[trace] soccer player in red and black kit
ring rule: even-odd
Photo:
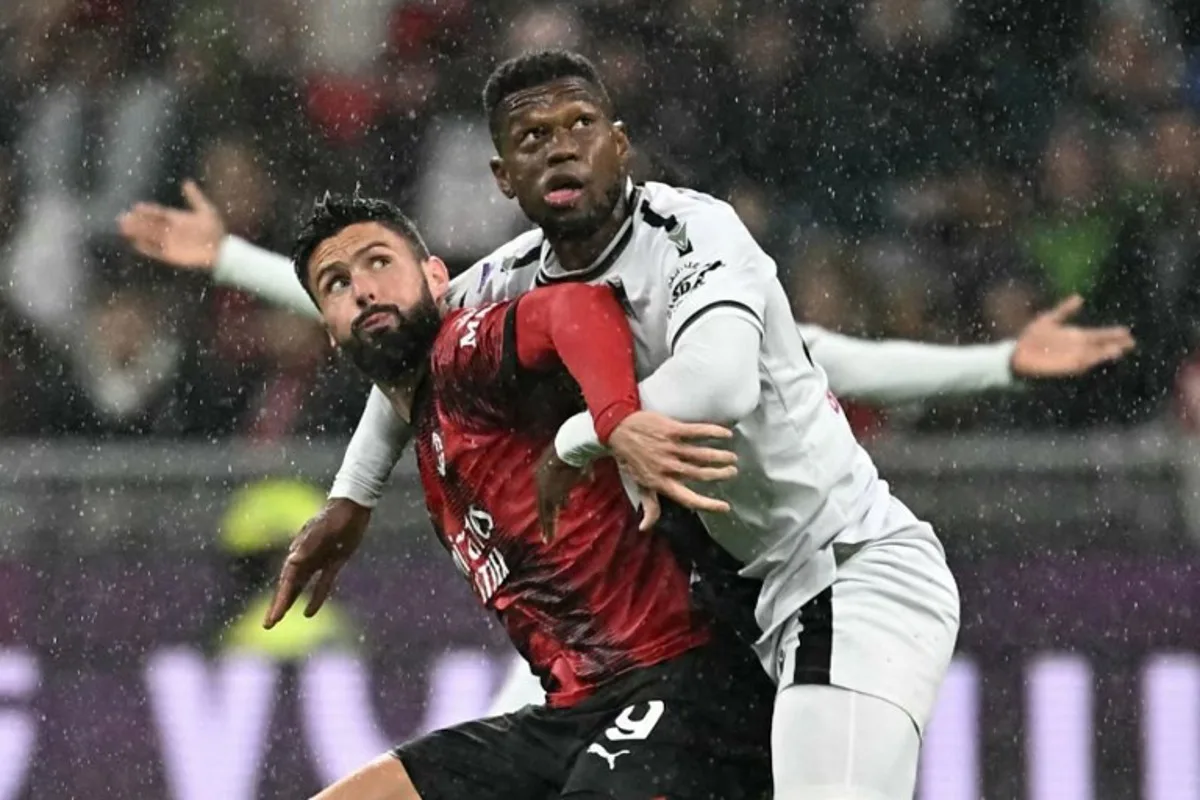
[[[759,800],[770,791],[769,728],[773,687],[747,648],[719,645],[708,620],[689,595],[690,568],[678,561],[661,535],[639,531],[639,517],[610,458],[572,489],[571,502],[558,516],[554,539],[547,542],[538,519],[537,480],[564,480],[564,467],[549,455],[558,426],[585,401],[602,437],[638,409],[632,337],[621,306],[610,288],[571,283],[534,291],[515,301],[447,313],[442,302],[450,280],[444,263],[430,254],[413,226],[395,207],[376,199],[327,197],[317,204],[293,251],[297,272],[318,305],[332,340],[387,396],[417,432],[417,457],[428,510],[439,539],[482,603],[494,611],[547,690],[548,705],[449,728],[409,742],[318,795],[326,800],[513,800],[566,798]],[[724,433],[696,425],[697,437]],[[713,466],[712,478],[731,473],[729,467]]]

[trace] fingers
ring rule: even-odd
[[[173,210],[162,207],[140,203],[118,218],[118,228],[122,236],[128,240],[132,246],[144,255],[156,257],[162,253],[165,246],[165,238],[172,223]]]
[[[1073,294],[1061,302],[1054,308],[1047,313],[1047,316],[1054,321],[1061,323],[1067,320],[1081,309],[1083,305],[1083,298],[1078,294]]]
[[[1131,349],[1136,345],[1136,341],[1129,329],[1125,327],[1117,327],[1097,330],[1093,334],[1094,342],[1099,345],[1105,347],[1123,347],[1127,349]]]
[[[700,494],[678,481],[668,481],[658,488],[660,492],[681,505],[692,510],[714,513],[729,513],[730,507],[727,502]]]
[[[642,504],[642,519],[639,525],[639,530],[644,532],[650,530],[657,522],[661,515],[661,505],[657,494],[649,489],[642,488],[641,494]]]
[[[286,614],[293,605],[311,576],[305,574],[300,564],[289,555],[282,569],[274,597],[263,624],[268,630],[275,626]]]
[[[345,562],[337,562],[323,569],[318,573],[312,594],[304,612],[304,617],[312,617],[318,612],[330,594],[337,576]]]
[[[722,426],[708,423],[686,423],[673,420],[674,425],[670,433],[671,437],[677,439],[730,439],[733,435],[730,429]]]
[[[190,209],[198,213],[211,214],[217,214],[216,209],[204,194],[194,180],[188,179],[183,184],[182,191],[186,201]]]
[[[705,467],[681,462],[670,471],[676,477],[683,480],[702,482],[717,482],[730,480],[738,475],[737,467],[733,466],[715,467]]]
[[[551,500],[543,497],[539,497],[538,502],[538,511],[539,521],[542,531],[543,542],[550,543],[554,538],[559,505]]]
[[[700,466],[710,466],[719,467],[735,465],[738,460],[737,455],[731,451],[714,448],[688,444],[678,444],[675,449],[675,454],[681,461]]]

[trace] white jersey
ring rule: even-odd
[[[732,513],[705,515],[706,528],[719,544],[744,564],[743,575],[764,581],[755,614],[764,634],[770,633],[834,580],[833,539],[856,543],[882,536],[887,508],[894,502],[866,452],[859,446],[821,370],[811,361],[770,258],[757,244],[730,206],[705,194],[654,183],[629,188],[630,214],[610,245],[588,269],[565,274],[540,231],[530,231],[498,249],[453,281],[450,298],[453,305],[470,306],[512,298],[534,287],[570,280],[613,284],[626,306],[636,344],[638,378],[652,374],[670,355],[678,336],[705,311],[718,307],[736,308],[761,331],[759,368],[761,389],[757,409],[735,425],[732,446],[740,458],[737,478],[705,489],[730,503]]]

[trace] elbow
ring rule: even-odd
[[[702,421],[722,425],[733,425],[750,415],[756,408],[759,402],[760,390],[756,373],[740,375],[734,380],[723,381],[721,387],[713,387],[713,391],[707,393],[708,399],[705,410],[699,415]]]
[[[716,409],[717,416],[713,421],[722,424],[735,424],[751,414],[758,406],[760,395],[760,389],[756,374],[739,380],[736,386],[730,386],[727,392],[723,393],[722,401]]]

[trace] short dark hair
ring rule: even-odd
[[[394,205],[384,199],[327,193],[315,201],[310,215],[303,223],[292,247],[292,258],[297,276],[305,289],[315,301],[315,293],[308,283],[308,263],[319,244],[352,225],[367,222],[377,222],[405,239],[418,260],[423,262],[429,259],[430,252],[413,221]]]
[[[611,100],[598,71],[591,61],[578,53],[562,50],[544,50],[525,54],[505,61],[495,68],[487,80],[483,93],[484,110],[494,144],[499,149],[503,130],[499,112],[504,100],[514,93],[566,78],[577,78],[592,85],[606,110],[611,110]]]

